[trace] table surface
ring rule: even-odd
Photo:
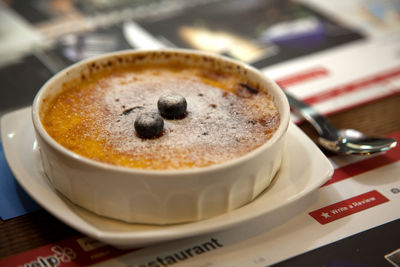
[[[41,210],[36,212],[31,213],[5,221],[0,221],[0,258],[9,256],[63,239],[78,234],[77,232],[61,222],[45,211]],[[350,127],[364,132],[371,135],[383,135],[398,131],[400,130],[400,118],[399,113],[400,99],[400,95],[398,94],[389,97],[329,116],[329,118],[334,125],[340,128]],[[316,139],[316,134],[309,124],[305,122],[299,126],[303,130],[314,140]]]
[[[40,210],[4,221],[0,220],[0,259],[68,238],[80,233],[66,225],[44,210]],[[353,128],[370,135],[380,136],[400,131],[400,93],[346,110],[328,116],[333,125],[339,128]],[[0,82],[3,86],[0,90],[0,116],[9,110],[28,105],[32,100],[37,89],[52,75],[51,70],[37,67],[41,64],[35,56],[27,56],[25,61],[0,72]],[[376,240],[383,248],[383,243],[398,246],[398,238],[400,219],[367,231],[369,238],[373,238],[372,247]],[[299,125],[302,130],[315,142],[317,137],[316,132],[308,123],[304,122]],[[327,255],[323,248],[307,253],[313,266],[317,266],[315,254]],[[280,264],[284,266],[307,266],[304,261],[291,259]],[[354,247],[354,242],[363,242],[355,236],[347,240],[346,247]],[[29,11],[24,5],[20,5],[25,11]],[[339,247],[333,247],[334,250],[339,251]],[[356,250],[348,253],[358,253]],[[381,257],[382,253],[376,253]]]

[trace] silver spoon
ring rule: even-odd
[[[337,130],[327,119],[327,118],[318,113],[315,109],[309,106],[305,103],[292,96],[287,92],[285,92],[290,105],[294,111],[300,115],[309,122],[315,128],[319,135],[318,141],[321,146],[330,151],[341,154],[346,154],[369,155],[374,153],[383,152],[393,148],[397,145],[397,141],[391,138],[375,137],[367,136],[357,130],[349,129],[345,129]]]

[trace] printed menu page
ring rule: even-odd
[[[349,157],[341,157],[337,156],[330,158],[335,167],[335,173],[331,179],[314,193],[298,202],[275,213],[226,231],[207,236],[176,242],[176,247],[170,243],[152,248],[147,248],[130,253],[99,265],[104,266],[109,263],[118,266],[141,266],[152,266],[153,261],[163,267],[162,262],[169,264],[175,262],[185,266],[265,266],[277,263],[294,256],[317,248],[385,223],[398,219],[400,215],[400,210],[396,208],[399,204],[400,198],[400,184],[396,174],[400,169],[400,149],[396,148],[386,154],[364,158],[359,156]],[[208,250],[201,246],[208,243],[212,244]],[[393,136],[399,138],[400,132]]]
[[[398,94],[400,90],[400,60],[399,55],[400,31],[397,35],[393,35],[390,40],[386,39],[363,40],[327,51],[274,65],[263,69],[264,73],[272,78],[283,88],[312,106],[322,113],[327,114],[336,113],[356,106],[363,105],[378,99]],[[293,115],[293,121],[298,120]]]

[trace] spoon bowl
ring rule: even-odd
[[[342,154],[368,155],[376,153],[388,151],[397,145],[397,141],[393,138],[375,137],[368,136],[354,129],[345,129],[337,130],[325,117],[320,114],[313,108],[286,92],[285,93],[291,107],[294,111],[309,122],[315,128],[319,135],[318,142],[324,148],[335,153]]]
[[[329,140],[319,136],[318,140],[319,144],[326,149],[333,152],[341,154],[347,154],[368,155],[372,154],[386,151],[396,146],[397,143],[395,139],[390,138],[378,137],[367,136],[360,132],[356,130],[352,129],[342,129],[338,131],[339,133],[339,138],[336,140]]]

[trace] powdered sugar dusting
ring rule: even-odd
[[[271,136],[279,124],[279,113],[268,95],[264,93],[255,94],[248,98],[242,98],[233,93],[203,82],[201,78],[194,76],[190,76],[177,72],[165,72],[166,74],[147,71],[137,73],[127,72],[97,81],[94,87],[97,93],[90,94],[92,99],[95,94],[96,100],[87,115],[83,109],[80,116],[91,118],[84,120],[89,132],[94,131],[97,141],[103,145],[108,154],[120,154],[122,161],[116,156],[114,161],[107,157],[99,160],[115,164],[144,168],[161,169],[172,169],[190,167],[200,167],[220,163],[243,155],[265,143]],[[135,134],[134,123],[138,115],[144,112],[157,111],[157,100],[163,93],[178,93],[185,97],[187,102],[187,114],[183,119],[171,120],[165,119],[163,133],[160,137],[153,139],[142,139]]]

